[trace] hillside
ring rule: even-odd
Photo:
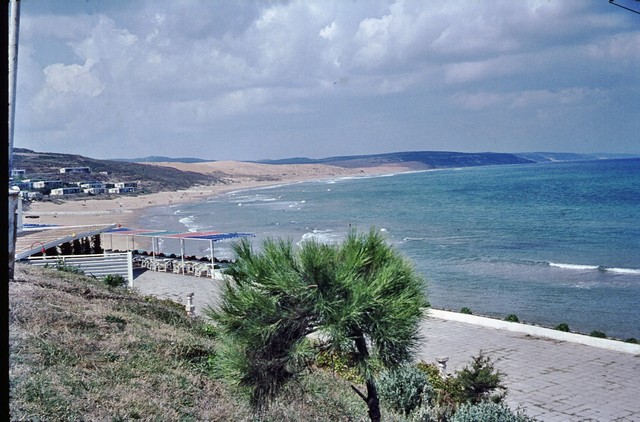
[[[257,421],[243,400],[233,395],[228,387],[211,370],[210,361],[215,358],[216,337],[214,328],[201,319],[187,317],[183,306],[139,295],[122,288],[110,288],[97,280],[78,274],[16,263],[15,281],[9,283],[10,420],[138,420]],[[345,383],[329,374],[320,372],[292,385],[279,402],[263,415],[265,420],[291,421],[310,420],[327,420],[343,421],[365,420],[365,407]],[[307,393],[300,395],[300,387]]]
[[[420,165],[424,168],[443,168],[511,164],[521,164],[532,163],[533,161],[512,154],[487,152],[481,153],[469,153],[438,151],[414,151],[410,152],[401,152],[367,155],[345,156],[332,157],[316,160],[304,158],[299,158],[279,160],[267,160],[262,162],[270,164],[290,164],[294,163],[315,164],[328,164],[346,168],[374,166],[390,164],[412,163]]]
[[[534,161],[514,154],[485,152],[481,153],[471,153],[436,151],[411,151],[409,152],[399,152],[364,155],[336,156],[318,159],[314,159],[303,157],[298,157],[270,160],[258,160],[253,163],[276,165],[294,165],[321,164],[347,168],[363,168],[384,165],[400,165],[423,169],[436,168],[459,167],[508,164],[524,164]],[[196,158],[175,158],[152,156],[150,157],[122,160],[132,162],[164,163],[168,162],[183,163],[203,163],[208,161]]]
[[[93,180],[106,182],[117,181],[139,181],[140,193],[151,193],[161,191],[187,189],[195,185],[204,184],[215,184],[221,180],[217,175],[206,174],[138,163],[94,159],[78,155],[55,153],[46,153],[17,148],[14,149],[13,168],[26,170],[26,177],[33,180],[40,178],[48,180],[55,179],[70,182]],[[61,174],[58,170],[62,167],[87,167],[91,168],[91,174]]]

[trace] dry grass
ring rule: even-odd
[[[215,357],[215,331],[202,320],[187,318],[181,305],[137,295],[122,289],[110,289],[96,280],[80,275],[16,264],[15,282],[10,282],[10,404],[11,420],[186,420],[202,421],[257,420],[287,421],[310,420],[366,420],[365,406],[353,394],[345,383],[329,375],[320,374],[291,385],[269,412],[258,417],[212,373],[210,363]]]

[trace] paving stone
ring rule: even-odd
[[[505,383],[508,388],[507,403],[515,409],[520,404],[527,414],[542,421],[640,421],[640,356],[598,348],[570,342],[545,339],[519,333],[431,317],[426,318],[420,329],[421,341],[417,350],[416,359],[435,364],[437,357],[448,356],[447,372],[452,373],[470,363],[472,357],[478,355],[481,350],[497,361],[495,366],[506,374]],[[193,292],[197,315],[202,315],[205,308],[216,303],[222,282],[218,280],[148,271],[135,276],[134,285],[142,294],[168,298],[185,303],[187,293]]]

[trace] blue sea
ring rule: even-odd
[[[521,321],[552,327],[566,322],[572,331],[587,333],[597,330],[618,338],[640,337],[640,159],[576,162],[564,162],[447,169],[375,177],[345,178],[292,184],[231,193],[199,203],[149,209],[140,221],[140,228],[199,231],[204,230],[253,232],[256,245],[266,237],[288,238],[297,243],[312,238],[327,242],[339,242],[353,228],[366,232],[372,227],[383,232],[389,241],[411,260],[426,280],[429,301],[433,307],[457,311],[466,306],[475,314],[501,318],[515,313]],[[215,246],[216,257],[233,258],[229,245],[219,241]],[[195,254],[208,255],[206,241]]]

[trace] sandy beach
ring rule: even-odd
[[[119,224],[123,226],[132,225],[143,208],[201,201],[227,192],[271,185],[311,180],[319,180],[340,177],[366,176],[398,173],[416,170],[409,162],[398,165],[382,165],[373,167],[349,168],[318,164],[271,165],[230,161],[218,161],[202,163],[153,163],[152,165],[166,166],[188,171],[217,175],[222,182],[212,185],[196,186],[186,190],[170,191],[134,196],[129,195],[96,197],[69,200],[35,201],[24,208],[24,223],[62,225]]]

